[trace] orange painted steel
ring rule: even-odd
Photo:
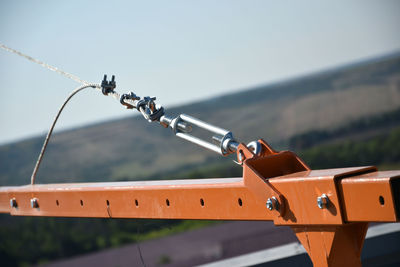
[[[400,214],[400,201],[400,186],[399,171],[385,171],[383,172],[375,172],[362,175],[349,179],[344,179],[341,181],[339,189],[346,205],[342,206],[344,210],[346,221],[376,221],[374,222],[398,221]]]
[[[245,171],[245,178],[235,178],[188,180],[133,182],[101,183],[30,185],[15,187],[0,187],[0,211],[14,215],[82,217],[149,218],[184,219],[247,220],[274,220],[276,225],[341,225],[347,222],[370,221],[379,221],[394,222],[398,221],[394,203],[396,196],[392,194],[392,182],[400,177],[400,171],[376,172],[374,167],[363,167],[300,172],[268,179],[269,183],[283,195],[285,210],[281,216],[279,212],[267,210],[265,203],[267,198],[275,195],[275,191],[261,184],[266,182],[259,179],[260,184],[251,184],[258,179],[250,170]],[[325,209],[318,208],[316,198],[323,193],[327,193],[331,204]],[[343,198],[336,193],[334,180],[341,176],[346,176],[338,183],[343,192]],[[32,208],[30,202],[33,197],[37,199],[39,208]],[[265,192],[264,196],[258,197],[262,193],[251,191],[252,185]],[[10,199],[15,199],[17,208],[10,207]],[[385,199],[385,204],[381,205],[379,195]],[[356,174],[369,171],[369,174]],[[351,195],[351,191],[359,193]],[[365,184],[368,180],[370,185]]]
[[[292,227],[293,230],[300,241],[303,245],[315,266],[323,266],[338,267],[349,266],[354,267],[361,266],[361,262],[360,257],[362,248],[368,227],[368,223],[353,223],[340,226],[314,226]]]
[[[244,220],[272,220],[271,215],[265,211],[265,205],[244,186],[242,178],[210,179],[173,181],[159,181],[137,182],[70,184],[30,185],[19,187],[12,187],[1,189],[0,193],[1,199],[7,199],[8,212],[2,204],[1,210],[16,215],[44,216],[83,217],[143,218],[186,219]],[[30,202],[33,197],[37,199],[39,208],[32,208]],[[15,198],[18,208],[10,208],[9,200]]]
[[[259,140],[263,150],[257,157],[243,143],[238,146],[238,160],[243,166],[243,178],[132,182],[34,185],[15,187],[0,187],[0,212],[16,215],[41,216],[136,218],[193,219],[238,220],[273,220],[276,225],[290,225],[300,241],[306,249],[315,266],[360,266],[360,255],[367,228],[368,222],[398,222],[400,217],[400,171],[379,171],[374,167],[364,167],[318,170],[312,170],[292,152],[286,151],[280,152],[274,151],[264,140]],[[274,197],[278,205],[268,208],[266,204]],[[322,196],[325,202],[318,207],[317,199]]]

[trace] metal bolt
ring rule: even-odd
[[[253,141],[249,143],[248,142],[247,146],[255,155],[259,155],[261,152],[262,148],[261,144],[257,141]]]
[[[38,199],[36,198],[32,198],[30,201],[32,209],[33,208],[39,208],[39,206]]]
[[[266,203],[267,208],[270,210],[274,209],[273,208],[272,200],[269,198]]]
[[[239,153],[238,158],[241,163],[244,159],[244,155],[243,151],[239,151]]]
[[[10,204],[11,208],[17,208],[18,206],[17,202],[15,198],[11,198],[13,199],[10,199]]]
[[[329,203],[329,199],[327,195],[325,194],[323,194],[317,198],[317,204],[320,209],[326,208],[327,207]]]
[[[266,207],[270,210],[272,211],[273,209],[278,210],[280,206],[278,201],[276,197],[271,197],[270,199],[269,197],[266,203]]]

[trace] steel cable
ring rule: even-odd
[[[64,71],[58,68],[36,59],[21,52],[17,50],[11,48],[1,43],[0,42],[0,47],[5,50],[25,58],[32,62],[36,63],[42,66],[43,67],[60,74],[79,83],[86,85],[90,83],[74,75]]]
[[[92,84],[72,74],[50,65],[46,63],[27,55],[17,50],[0,43],[0,47],[6,51],[13,53],[39,65],[47,69],[55,72],[79,83],[84,86],[79,87],[72,91],[63,104],[59,110],[55,118],[47,135],[35,166],[33,172],[31,176],[31,184],[35,184],[36,175],[47,147],[49,141],[56,123],[61,113],[66,105],[72,97],[80,91],[86,88],[96,88],[101,90],[101,86],[98,84]],[[107,95],[112,97],[119,101],[120,101],[120,94],[114,91],[110,91]],[[132,106],[136,107],[136,101],[126,99],[125,102],[132,105]]]
[[[89,88],[102,89],[101,85],[97,84],[86,84],[84,85],[79,87],[73,90],[70,94],[66,99],[58,111],[48,132],[39,155],[33,171],[31,177],[31,184],[33,185],[35,182],[37,173],[41,163],[48,144],[49,142],[55,126],[63,110],[72,97],[78,93],[79,92],[87,88]],[[112,97],[119,101],[120,99],[120,95],[117,91],[112,91],[107,94],[107,95]],[[136,102],[128,99],[124,101],[127,102],[135,106]],[[143,115],[143,111],[141,108],[140,110]]]
[[[81,86],[72,91],[71,93],[66,99],[60,108],[56,116],[57,117],[55,117],[44,142],[40,153],[35,166],[33,172],[31,176],[31,184],[33,185],[35,182],[37,172],[41,163],[42,159],[47,147],[48,143],[50,139],[55,126],[61,113],[66,105],[74,95],[83,90],[87,88],[96,88],[101,89],[100,85],[96,84],[87,84],[82,86]]]

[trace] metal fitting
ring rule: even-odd
[[[279,202],[276,197],[271,197],[270,199],[269,197],[266,203],[266,207],[270,210],[271,210],[271,211],[275,209],[275,210],[279,210],[280,206]]]
[[[15,198],[11,198],[13,199],[10,199],[10,204],[11,208],[17,208],[18,206],[17,202]]]
[[[325,194],[323,194],[317,198],[317,204],[320,209],[327,208],[327,207],[329,203],[329,199],[327,195]]]
[[[37,198],[32,198],[30,201],[31,207],[34,208],[39,208],[39,203]]]
[[[137,95],[132,92],[128,92],[130,93],[122,94],[120,98],[120,103],[126,107],[126,109],[131,109],[135,108],[134,106],[130,104],[125,102],[124,100],[140,100],[140,97],[136,96]]]
[[[238,164],[239,164],[244,161],[245,157],[244,152],[241,150],[240,149],[238,156],[238,160],[241,162],[239,163],[238,161]]]
[[[249,143],[248,142],[247,146],[255,155],[259,155],[261,152],[262,148],[261,144],[257,141],[253,141]]]
[[[115,77],[116,76],[112,75],[111,81],[108,81],[107,79],[107,75],[104,75],[104,76],[103,80],[101,84],[102,92],[104,95],[108,95],[109,93],[113,92],[113,91],[116,87]]]
[[[230,147],[230,144],[233,142],[235,142],[234,139],[232,132],[227,132],[222,138],[222,139],[219,145],[223,156],[224,155],[230,154],[234,152]]]

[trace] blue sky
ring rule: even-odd
[[[194,101],[329,68],[393,52],[400,50],[400,1],[178,1],[6,1],[0,1],[0,42],[91,82],[100,82],[104,73],[115,74],[117,78],[118,92],[133,91],[140,95],[153,95],[166,107]],[[1,130],[0,143],[6,143],[46,132],[57,110],[65,98],[78,84],[15,55],[0,50],[0,115]],[[119,117],[132,115],[132,111],[125,110],[112,99],[103,96],[96,91],[88,90],[75,97],[63,113],[56,128],[60,130]]]

